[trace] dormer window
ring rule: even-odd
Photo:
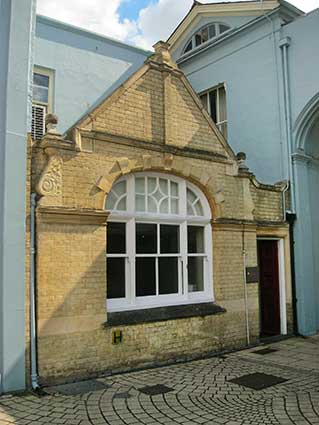
[[[202,28],[197,32],[196,32],[188,42],[184,50],[184,54],[190,51],[211,39],[215,38],[222,34],[230,29],[229,25],[218,23],[212,23]]]

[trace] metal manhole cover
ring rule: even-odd
[[[230,382],[249,388],[256,390],[262,390],[273,386],[282,383],[289,381],[283,378],[272,375],[261,373],[254,373],[252,374],[244,375],[244,376],[230,380]]]
[[[139,389],[140,393],[141,392],[148,395],[156,395],[168,393],[169,392],[174,390],[164,385],[158,384],[159,385],[147,386]]]
[[[52,387],[46,389],[46,392],[51,393],[60,393],[64,395],[78,395],[85,394],[91,392],[104,390],[110,387],[110,386],[101,382],[94,380],[90,380],[88,381],[84,381],[75,383],[67,384],[60,385]]]
[[[254,354],[265,355],[273,353],[278,351],[277,349],[269,348],[263,348],[265,349],[261,349],[253,351]]]

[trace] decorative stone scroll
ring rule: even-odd
[[[63,161],[59,153],[56,149],[48,147],[44,151],[48,158],[48,162],[40,178],[36,187],[37,193],[42,196],[40,203],[42,205],[62,205],[62,171]]]

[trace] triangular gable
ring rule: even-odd
[[[197,1],[194,1],[193,5],[188,13],[171,35],[167,41],[174,50],[175,45],[184,35],[186,31],[191,32],[196,21],[197,23],[199,16],[209,16],[214,17],[232,15],[246,15],[257,16],[268,12],[280,6],[280,0],[264,0],[263,2],[259,1],[247,1],[227,2],[207,3],[203,4]]]
[[[148,59],[143,67],[138,71],[87,116],[77,123],[75,127],[81,130],[101,132],[108,134],[146,142],[168,145],[183,149],[190,149],[206,151],[229,158],[234,158],[233,152],[203,107],[201,102],[184,75],[171,60],[166,43],[160,42],[155,47],[156,53]]]

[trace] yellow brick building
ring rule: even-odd
[[[39,375],[43,383],[80,378],[111,372],[199,357],[257,342],[261,333],[267,334],[273,321],[273,333],[284,334],[292,330],[292,314],[289,239],[289,229],[284,217],[283,185],[261,185],[246,167],[243,158],[235,155],[207,113],[183,74],[172,61],[165,43],[160,42],[155,47],[155,54],[147,60],[144,66],[109,97],[77,123],[64,139],[50,126],[42,141],[31,145],[31,192],[37,192],[36,231],[37,334]],[[269,311],[270,294],[258,282],[263,279],[267,283],[266,273],[271,262],[277,307]],[[256,269],[258,265],[258,250],[261,257],[259,278]]]

